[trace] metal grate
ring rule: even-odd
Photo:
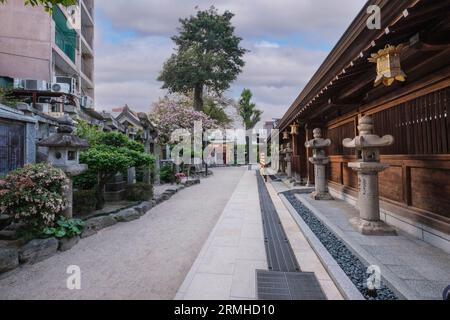
[[[258,186],[263,223],[264,230],[266,251],[269,269],[271,271],[294,272],[300,271],[300,268],[298,264],[293,251],[288,240],[271,198],[261,175],[257,171],[258,182]]]
[[[256,270],[258,299],[261,300],[326,300],[326,297],[314,273],[292,273],[268,271]]]

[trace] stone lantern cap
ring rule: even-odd
[[[361,134],[353,139],[347,139],[343,140],[344,147],[349,148],[354,148],[358,150],[373,148],[378,148],[382,147],[391,146],[394,142],[394,136],[388,135],[381,137],[377,135],[373,134],[374,124],[372,117],[368,116],[363,116],[359,121],[358,129]]]
[[[331,144],[331,140],[329,139],[323,139],[322,137],[322,133],[320,128],[317,128],[313,130],[313,133],[314,139],[311,140],[306,142],[305,145],[306,148],[317,149],[321,149],[327,147],[329,147]]]
[[[64,148],[83,149],[88,148],[89,144],[87,140],[79,138],[73,134],[73,129],[69,126],[63,125],[58,128],[57,133],[50,136],[46,139],[43,140],[38,143],[38,146],[44,147],[57,148]]]

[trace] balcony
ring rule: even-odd
[[[76,60],[77,37],[77,34],[75,30],[68,28],[67,23],[67,18],[58,6],[55,6],[52,13],[53,19],[55,23],[55,43],[67,56],[74,64]]]

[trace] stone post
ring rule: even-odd
[[[136,183],[136,168],[134,167],[130,167],[132,168],[128,168],[127,173],[127,184],[130,185],[131,185]]]
[[[350,221],[355,230],[365,235],[396,235],[396,231],[380,219],[379,192],[379,188],[378,173],[387,169],[389,165],[380,163],[380,147],[391,146],[394,142],[393,136],[389,135],[382,137],[373,134],[373,119],[368,116],[360,118],[358,127],[360,135],[353,139],[346,139],[342,142],[345,148],[356,148],[358,159],[356,162],[349,163],[349,167],[358,173],[359,189],[359,195],[358,204],[360,212],[360,216],[352,219]]]
[[[155,170],[154,177],[154,185],[160,185],[160,163],[161,151],[161,147],[157,140],[155,143],[155,147],[154,152],[155,159],[154,172]]]
[[[305,143],[305,148],[313,150],[313,156],[308,160],[314,165],[315,181],[315,190],[310,196],[315,200],[333,200],[332,196],[329,194],[328,190],[326,174],[326,166],[329,162],[329,158],[325,154],[325,148],[331,146],[331,140],[327,139],[328,140],[323,139],[322,136],[321,129],[317,128],[313,132],[313,139]]]
[[[292,178],[292,150],[290,146],[290,143],[288,143],[286,148],[285,151],[286,169],[287,178],[289,179]]]

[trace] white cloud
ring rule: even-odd
[[[293,44],[285,39],[290,35],[302,33],[301,39],[311,42],[318,41],[316,48],[325,43],[333,45],[363,5],[365,0],[326,1],[322,0],[286,0],[280,1],[258,0],[235,1],[225,0],[212,2],[203,0],[192,1],[158,0],[96,0],[96,6],[102,17],[106,17],[112,23],[106,31],[97,26],[96,47],[96,99],[99,110],[112,108],[126,103],[140,111],[148,111],[150,105],[165,93],[156,79],[164,62],[173,51],[173,45],[169,37],[177,32],[178,19],[194,13],[196,3],[203,9],[213,4],[221,10],[228,9],[236,14],[233,22],[237,28],[237,32],[244,38],[243,46],[251,50],[245,55],[246,66],[227,94],[236,99],[243,88],[251,89],[258,107],[264,111],[263,120],[281,117],[324,59],[327,53],[323,50],[300,46],[303,42],[298,41]],[[130,32],[136,35],[121,36]]]

